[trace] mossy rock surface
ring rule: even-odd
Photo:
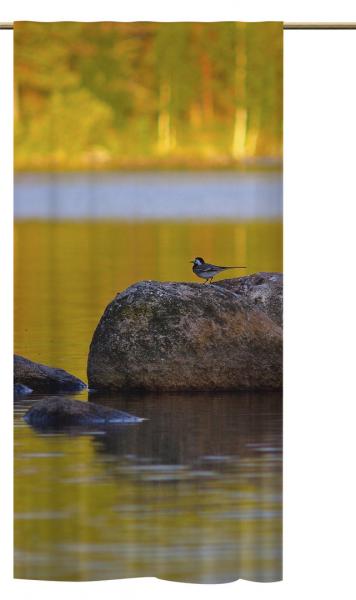
[[[227,391],[243,389],[280,389],[282,384],[282,275],[278,273],[259,273],[251,276],[225,280],[212,284],[142,281],[119,293],[107,307],[96,329],[90,347],[88,362],[88,380],[90,388],[112,390],[182,391]]]

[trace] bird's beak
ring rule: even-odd
[[[193,263],[195,262],[191,260],[190,262],[189,260],[189,263]]]

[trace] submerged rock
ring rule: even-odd
[[[282,387],[282,356],[281,301],[282,281],[280,273],[262,273],[247,277],[226,280],[210,285],[203,285],[199,283],[165,283],[154,281],[144,281],[137,283],[118,295],[107,307],[96,329],[90,347],[88,362],[88,380],[91,388],[114,390],[190,391],[199,390],[277,389]]]
[[[14,385],[21,384],[26,386],[36,392],[48,392],[71,391],[78,391],[86,388],[86,384],[76,377],[62,369],[54,368],[34,362],[18,355],[14,355]]]
[[[52,427],[58,427],[119,424],[141,422],[143,419],[121,411],[89,402],[79,401],[61,397],[40,400],[33,405],[24,416],[24,420],[29,424],[39,428]]]
[[[32,393],[33,391],[32,389],[27,386],[20,383],[18,383],[14,385],[14,392],[15,396],[18,395],[28,395]]]

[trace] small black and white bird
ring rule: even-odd
[[[239,266],[219,266],[211,264],[205,262],[203,258],[197,256],[193,261],[189,261],[193,264],[192,270],[197,276],[206,280],[204,283],[207,283],[210,279],[210,283],[214,277],[221,272],[230,269],[243,269],[247,267]]]

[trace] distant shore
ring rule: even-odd
[[[156,158],[139,158],[102,161],[93,159],[77,160],[72,162],[47,159],[40,159],[29,162],[19,160],[15,161],[15,173],[44,172],[85,172],[90,171],[105,172],[156,171],[229,171],[244,172],[269,171],[273,172],[282,170],[282,159],[278,157],[261,157],[239,161],[224,157],[209,159],[178,157]]]

